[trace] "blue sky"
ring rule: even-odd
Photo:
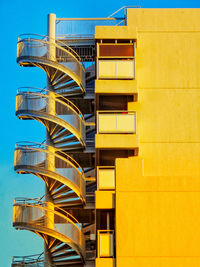
[[[16,141],[27,141],[40,142],[44,140],[45,136],[45,128],[40,124],[33,121],[20,121],[15,116],[15,97],[17,88],[21,86],[44,87],[46,78],[44,73],[40,70],[35,68],[25,68],[19,67],[16,63],[16,47],[18,35],[24,33],[36,33],[46,35],[47,21],[47,13],[54,13],[59,17],[106,17],[121,7],[127,5],[139,5],[145,8],[174,8],[183,7],[194,8],[200,7],[200,0],[194,0],[189,1],[183,0],[165,0],[161,1],[155,0],[132,1],[106,0],[101,0],[97,9],[97,1],[91,0],[81,1],[79,0],[75,1],[59,0],[55,1],[49,0],[36,0],[32,1],[18,0],[0,0],[1,22],[1,40],[0,44],[1,58],[1,75],[2,79],[0,84],[1,90],[1,125],[0,138],[1,142],[0,165],[0,198],[1,202],[0,217],[0,236],[1,240],[0,247],[0,257],[1,261],[0,266],[5,267],[10,266],[13,255],[25,255],[36,254],[42,252],[43,246],[43,241],[36,235],[27,231],[17,231],[12,228],[12,206],[15,197],[28,197],[32,198],[42,196],[44,191],[44,184],[40,179],[31,175],[16,175],[13,169],[14,149]]]

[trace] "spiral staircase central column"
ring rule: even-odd
[[[54,45],[55,41],[55,35],[56,15],[54,14],[49,14],[48,17],[48,30],[47,28],[48,34],[48,42],[49,40],[48,49],[48,58],[53,61],[56,60],[56,50]],[[49,189],[47,185],[45,185],[45,193],[46,209],[47,207],[46,214],[46,227],[50,229],[54,230],[54,205],[53,200],[49,191]],[[54,172],[55,168],[55,158],[54,154],[55,150],[53,146],[50,134],[50,128],[46,130],[46,144],[50,153],[48,153],[47,164],[47,169]],[[49,77],[47,75],[47,85],[46,87],[49,95],[47,108],[48,114],[55,115],[55,98]],[[44,267],[51,266],[52,262],[52,260],[49,252],[47,243],[45,241],[44,244]]]

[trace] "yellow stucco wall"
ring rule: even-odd
[[[136,84],[133,80],[133,89],[137,83],[138,97],[138,102],[129,103],[128,109],[137,111],[137,131],[139,151],[139,157],[116,160],[116,267],[183,267],[200,266],[200,214],[199,210],[200,204],[200,95],[200,52],[199,48],[200,40],[200,9],[129,9],[127,13],[128,29],[128,37],[137,38],[136,57]],[[107,27],[106,34],[111,39],[117,36],[115,29],[114,33],[111,28]],[[103,38],[104,27],[97,27],[96,32],[99,38]],[[109,89],[103,92],[103,86],[99,82],[98,93],[109,93]],[[114,90],[114,81],[109,81],[110,93]],[[125,142],[119,140],[119,145]],[[127,83],[124,79],[124,88]],[[128,88],[132,87],[129,81]],[[106,147],[106,142],[102,142]]]
[[[137,103],[129,103],[129,110],[137,110],[137,132],[139,139],[139,159],[134,158],[127,160],[119,159],[116,164],[117,168],[116,181],[116,227],[117,267],[126,266],[146,266],[150,267],[171,266],[200,266],[200,252],[199,248],[200,236],[200,217],[199,213],[200,201],[200,142],[200,108],[200,78],[199,74],[200,64],[199,40],[200,36],[199,18],[200,10],[167,10],[128,10],[128,25],[137,27],[136,70],[136,78],[139,90]]]
[[[200,180],[198,175],[175,175],[167,176],[165,172],[161,175],[152,175],[153,171],[149,173],[145,169],[145,162],[150,160],[142,157],[134,157],[127,159],[116,159],[116,237],[117,259],[117,266],[153,266],[151,267],[160,266],[199,266],[200,260],[200,252],[199,248],[200,234],[200,215],[199,211],[200,203]],[[152,164],[151,169],[157,168]]]

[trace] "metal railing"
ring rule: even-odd
[[[40,198],[28,198],[16,197],[14,200],[14,205],[22,205],[25,207],[38,207],[38,208],[43,210],[43,209],[49,212],[59,216],[63,218],[73,224],[81,231],[82,227],[76,218],[73,216],[68,212],[61,208],[54,205],[54,209],[47,209],[49,202],[42,201]],[[41,212],[44,214],[46,213]],[[56,226],[55,227],[56,229]]]
[[[13,209],[13,226],[18,229],[22,229],[33,230],[39,233],[43,233],[47,235],[55,238],[69,245],[73,248],[82,256],[84,255],[85,247],[84,236],[82,231],[82,227],[78,221],[69,213],[64,210],[53,205],[52,208],[49,208],[49,203],[41,201],[37,199],[16,198],[14,202]]]
[[[107,17],[110,18],[117,14],[119,14],[122,10],[124,17],[125,20],[127,15],[126,12],[127,14],[127,9],[130,8],[141,8],[141,6],[137,5],[139,6],[135,6],[132,5],[128,6],[124,6],[120,8],[116,11],[112,13],[112,14]]]
[[[36,267],[44,267],[44,257],[43,253],[39,254],[38,254],[26,256],[13,256],[12,259],[12,266],[19,266]],[[51,265],[49,266],[53,267],[56,265]]]
[[[55,153],[52,152],[53,148],[49,149],[49,147],[44,144],[40,144],[28,142],[20,142],[16,144],[14,160],[14,167],[16,171],[22,172],[23,169],[32,171],[36,170],[36,172],[40,173],[48,171],[48,167],[51,167],[53,173],[52,174],[56,180],[60,177],[65,179],[61,179],[61,182],[70,187],[78,196],[80,195],[85,199],[85,175],[83,170],[79,164],[71,157],[69,155],[62,152],[58,154],[54,148]]]
[[[17,61],[19,62],[25,58],[36,58],[47,60],[53,62],[58,63],[65,67],[75,74],[75,75],[79,81],[85,89],[85,70],[80,61],[79,55],[71,48],[65,44],[59,41],[54,39],[50,39],[46,36],[31,34],[25,34],[20,36],[18,39],[17,48]],[[52,54],[50,59],[49,54]],[[53,48],[54,53],[51,52]],[[66,72],[67,74],[67,69]]]
[[[103,18],[56,18],[56,29],[57,37],[60,39],[65,39],[67,38],[69,42],[71,38],[72,39],[85,39],[89,40],[89,39],[93,40],[94,38],[95,30],[95,26],[126,26],[127,24],[127,9],[130,8],[139,8],[142,6],[124,6],[119,9],[107,17]]]
[[[30,40],[34,39],[39,40],[37,39],[44,41],[48,41],[46,42],[50,41],[54,42],[59,45],[63,48],[64,45],[64,49],[65,49],[75,56],[77,59],[77,60],[81,61],[81,59],[78,53],[77,53],[69,46],[65,43],[58,39],[55,39],[48,36],[37,34],[28,33],[26,34],[22,34],[18,36],[18,42],[25,40]]]
[[[94,40],[95,28],[97,26],[110,26],[125,25],[125,21],[124,17],[122,18],[117,18],[109,17],[107,18],[56,18],[56,37],[60,39],[58,40],[63,40],[68,39],[66,40],[70,41],[70,39],[81,39]]]
[[[16,114],[18,115],[28,112],[34,112],[34,113],[50,115],[56,117],[53,119],[59,118],[64,124],[67,129],[73,131],[72,134],[76,135],[78,134],[77,138],[85,141],[85,122],[84,117],[80,110],[69,100],[65,99],[61,96],[52,92],[49,96],[48,91],[39,88],[23,87],[18,89],[16,99]],[[49,103],[51,104],[51,111],[53,105],[53,110],[50,114]],[[68,125],[71,125],[70,129]],[[57,122],[59,125],[59,120]],[[55,122],[56,123],[56,119]]]

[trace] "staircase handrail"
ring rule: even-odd
[[[24,149],[36,150],[41,151],[41,150],[46,152],[47,153],[52,154],[52,155],[62,159],[62,160],[66,162],[67,160],[68,159],[81,174],[84,180],[85,178],[84,172],[82,168],[79,164],[80,163],[76,162],[74,158],[70,156],[66,153],[58,149],[55,149],[55,153],[55,154],[47,149],[50,147],[53,148],[50,146],[45,144],[32,142],[28,141],[20,141],[15,144],[15,149],[26,148]],[[57,153],[56,152],[59,152],[59,154]],[[63,157],[62,155],[63,153]]]
[[[16,204],[32,207],[37,207],[44,210],[49,211],[59,216],[64,218],[65,219],[67,218],[68,222],[69,221],[81,232],[82,227],[81,226],[77,219],[72,215],[70,213],[59,207],[56,205],[53,206],[57,209],[55,210],[51,210],[45,207],[46,204],[49,204],[49,202],[39,200],[41,199],[39,198],[30,198],[16,197],[14,200],[14,205],[18,205]],[[58,210],[62,212],[60,212],[56,211]],[[78,227],[77,225],[78,223]]]
[[[41,95],[45,97],[50,98],[50,96],[48,94],[49,90],[44,89],[40,88],[32,87],[19,87],[17,90],[17,95],[22,94],[27,94],[40,96]],[[73,102],[66,98],[65,98],[61,95],[51,91],[55,96],[55,100],[63,105],[68,107],[67,104],[74,109],[75,112],[78,113],[78,114],[85,124],[85,120],[84,117],[82,113],[79,109]],[[25,91],[19,91],[24,88],[28,89]],[[33,92],[34,90],[38,90],[38,94],[37,92]],[[57,98],[62,98],[62,100],[61,100]],[[43,92],[47,94],[42,94]],[[31,91],[28,90],[31,89]],[[65,100],[66,102],[63,101]]]
[[[55,43],[58,43],[65,46],[69,51],[71,53],[75,55],[79,61],[81,61],[81,57],[69,46],[63,42],[57,39],[47,36],[39,34],[27,33],[23,34],[20,34],[18,37],[18,42],[25,40],[23,39],[36,40],[41,40],[46,42],[50,42],[48,41],[51,40],[55,41]],[[34,37],[38,37],[37,39],[35,38],[31,38]],[[26,38],[21,38],[23,36]],[[38,39],[39,38],[41,39]]]

